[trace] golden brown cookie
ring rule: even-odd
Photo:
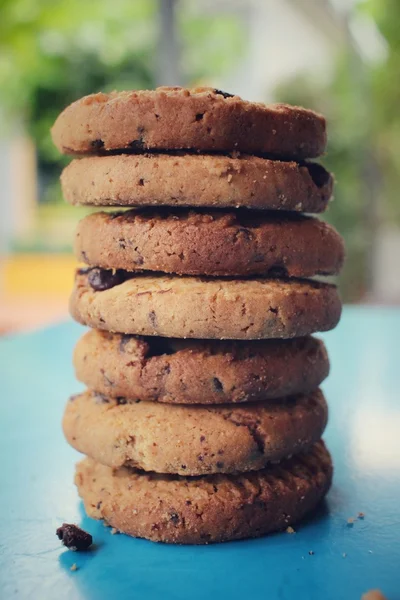
[[[77,378],[91,388],[113,398],[123,397],[174,404],[210,404],[237,403],[272,399],[294,394],[310,392],[319,386],[329,373],[329,361],[323,341],[310,337],[287,340],[244,341],[222,341],[183,340],[153,337],[143,338],[94,330],[90,330],[80,340],[75,348],[74,363]]]
[[[115,332],[172,337],[220,339],[257,339],[298,337],[333,328],[340,318],[341,303],[335,286],[306,280],[252,279],[213,279],[159,275],[130,275],[123,271],[103,271],[99,268],[86,271],[78,270],[70,303],[71,314],[78,321],[91,327]]]
[[[62,172],[61,181],[64,197],[70,204],[79,205],[116,206],[181,206],[246,208],[297,211],[315,213],[324,212],[332,193],[333,178],[321,165],[314,163],[301,163],[270,160],[252,156],[191,155],[177,156],[162,154],[147,154],[143,155],[121,155],[85,158],[73,160]]]
[[[321,437],[327,422],[327,406],[322,391],[316,390],[306,395],[298,395],[260,403],[251,403],[233,406],[170,405],[137,400],[130,402],[123,398],[113,399],[91,391],[76,395],[67,404],[63,421],[63,428],[66,439],[75,449],[110,467],[132,466],[147,471],[185,475],[201,475],[215,473],[235,473],[263,468],[266,464],[306,450]]]
[[[182,477],[139,472],[125,468],[114,470],[87,458],[77,464],[75,481],[87,513],[91,518],[102,519],[121,532],[159,542],[194,544],[203,544],[264,535],[272,531],[283,529],[297,522],[313,509],[329,490],[332,478],[332,461],[324,444],[321,440],[313,446],[307,454],[302,454],[262,470],[233,476],[225,475],[212,475],[201,477]]]
[[[252,212],[197,211],[176,209],[167,211],[153,210],[133,210],[125,212],[98,212],[87,216],[78,224],[75,240],[75,253],[78,259],[89,265],[110,269],[123,269],[129,271],[151,271],[191,275],[230,276],[267,275],[272,272],[291,277],[312,277],[316,275],[335,275],[340,271],[344,260],[344,242],[333,227],[317,219],[300,215]]]
[[[298,160],[319,156],[324,152],[326,144],[326,122],[321,115],[303,108],[281,104],[268,105],[244,101],[239,97],[211,88],[195,88],[190,90],[177,87],[162,87],[155,90],[98,93],[84,97],[67,107],[58,117],[52,129],[53,141],[60,151],[67,154],[97,153],[101,151],[127,150],[137,152],[152,150],[175,150],[186,149],[204,152],[212,151],[225,152],[237,151],[250,154],[266,154],[281,158],[292,158]]]

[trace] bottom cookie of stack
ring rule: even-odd
[[[188,477],[150,473],[127,468],[113,469],[86,458],[77,465],[75,481],[89,517],[97,519],[104,519],[106,523],[127,534],[160,542],[190,544],[202,544],[254,537],[285,528],[301,519],[316,506],[329,490],[332,478],[332,465],[331,458],[323,442],[319,440],[310,451],[261,470],[238,475],[214,475],[195,477]]]

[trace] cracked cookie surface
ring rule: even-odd
[[[112,399],[96,392],[88,391],[73,397],[67,404],[63,421],[63,429],[67,440],[74,448],[101,463],[113,467],[131,466],[148,471],[186,475],[199,475],[215,473],[234,473],[260,469],[269,463],[306,450],[321,437],[327,422],[327,406],[322,391],[316,390],[306,395],[297,395],[282,399],[236,406],[227,405],[208,407],[204,406],[172,405],[142,401],[127,402],[125,398]]]
[[[237,403],[277,398],[298,393],[309,392],[318,387],[329,373],[329,361],[323,341],[310,337],[287,340],[244,341],[219,341],[185,340],[115,334],[98,330],[90,330],[80,339],[75,349],[74,362],[77,378],[89,387],[114,398],[121,397],[177,404],[210,404]]]
[[[129,271],[150,271],[191,275],[230,276],[266,275],[277,272],[286,277],[312,277],[316,275],[334,275],[339,273],[344,261],[344,242],[333,227],[318,219],[286,213],[282,215],[243,211],[236,212],[176,210],[149,210],[118,212],[100,212],[89,215],[79,222],[75,238],[75,253],[78,259],[89,265],[110,269],[121,269]]]
[[[186,89],[177,87],[160,87],[155,90],[100,93],[86,96],[69,105],[58,117],[52,128],[53,142],[60,151],[67,154],[84,154],[123,150],[133,152],[188,149],[204,152],[212,151],[225,152],[237,151],[250,154],[265,154],[280,158],[289,158],[300,160],[319,156],[324,152],[326,144],[326,123],[323,116],[304,108],[280,104],[268,105],[244,101],[239,97],[211,88]]]
[[[182,276],[127,274],[123,271],[117,272],[93,270],[87,272],[78,271],[70,303],[71,314],[78,321],[88,326],[113,332],[186,338],[231,339],[256,339],[300,337],[318,331],[325,331],[334,327],[340,318],[341,303],[335,286],[306,280],[254,279],[217,279]]]
[[[233,476],[223,475],[214,475],[202,477],[185,477],[149,474],[125,468],[114,470],[87,458],[77,464],[75,482],[89,516],[96,519],[104,519],[106,523],[127,534],[159,542],[201,544],[259,536],[294,524],[314,508],[327,492],[330,486],[332,477],[332,461],[324,444],[321,440],[313,446],[307,454],[302,454],[262,470]]]
[[[275,210],[300,211],[311,213],[319,213],[325,210],[332,193],[333,177],[318,163],[298,163],[291,161],[274,161],[252,156],[190,155],[146,154],[142,155],[118,155],[75,159],[65,168],[61,176],[61,183],[65,200],[74,205],[121,206],[156,206],[240,207]]]

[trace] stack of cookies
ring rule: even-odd
[[[119,207],[118,211],[93,212],[79,223],[75,241],[76,255],[87,266],[77,271],[70,307],[74,319],[92,328],[77,344],[74,359],[77,377],[88,389],[68,401],[63,424],[68,443],[87,456],[77,467],[76,483],[88,514],[126,533],[156,541],[183,543],[204,543],[258,536],[291,525],[313,509],[330,488],[332,463],[321,437],[327,422],[327,406],[319,385],[329,373],[329,362],[323,343],[309,334],[334,328],[340,317],[341,305],[335,286],[309,278],[339,273],[344,257],[343,241],[335,230],[320,220],[300,214],[324,212],[332,192],[332,179],[322,166],[305,160],[323,154],[326,142],[325,120],[320,115],[295,106],[253,104],[213,88],[159,88],[153,91],[94,94],[73,103],[58,118],[52,130],[54,143],[63,153],[81,155],[64,170],[61,180],[66,200],[75,205]]]

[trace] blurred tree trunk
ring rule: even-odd
[[[177,86],[182,85],[182,78],[180,64],[180,51],[176,19],[177,0],[159,0],[159,32],[157,54],[157,85],[162,85]]]

